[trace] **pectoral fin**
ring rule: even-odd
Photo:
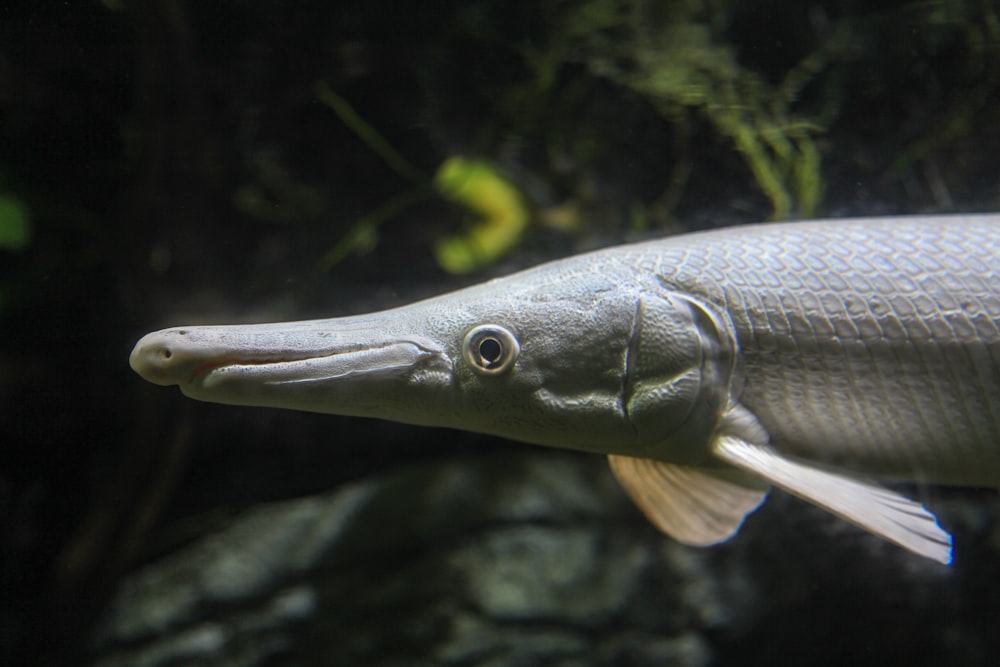
[[[698,546],[705,546],[725,541],[738,531],[746,516],[758,507],[766,497],[767,487],[747,478],[737,471],[700,468],[670,464],[654,460],[616,455],[608,455],[611,469],[618,481],[651,522],[661,530],[682,543]]]
[[[940,528],[935,517],[920,504],[872,483],[855,479],[840,473],[813,467],[787,459],[766,445],[757,445],[737,437],[725,435],[718,438],[713,451],[722,460],[740,469],[753,474],[790,493],[819,506],[856,525],[913,552],[948,565],[952,559],[952,537]]]

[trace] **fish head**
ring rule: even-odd
[[[178,327],[148,334],[137,343],[131,357],[132,368],[152,383],[178,386],[185,395],[199,400],[238,405],[263,406],[377,418],[486,433],[535,444],[603,452],[643,455],[671,440],[695,441],[719,419],[730,379],[711,376],[716,331],[707,343],[704,322],[689,300],[627,283],[612,275],[569,273],[549,269],[518,274],[405,306],[364,315],[274,324]]]

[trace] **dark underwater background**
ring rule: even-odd
[[[733,541],[706,551],[684,547],[660,535],[625,498],[599,456],[539,449],[478,435],[367,420],[197,403],[143,381],[127,367],[131,346],[146,331],[172,325],[305,319],[377,310],[591,248],[697,229],[776,219],[1000,210],[1000,8],[992,1],[474,0],[469,2],[78,0],[0,4],[0,664],[13,665],[175,666],[356,665],[989,665],[1000,655],[1000,502],[995,490],[909,487],[956,537],[956,562],[948,568],[917,558],[776,491]]]

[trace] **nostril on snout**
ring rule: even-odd
[[[171,341],[165,341],[159,333],[155,332],[144,337],[137,342],[129,358],[130,365],[140,376],[153,383],[162,385],[177,384],[173,376],[178,372],[177,366],[184,361],[182,351]]]

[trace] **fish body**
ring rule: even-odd
[[[951,539],[924,507],[870,481],[882,479],[1000,487],[1000,215],[970,215],[838,220],[753,225],[695,233],[585,253],[403,307],[365,315],[293,323],[168,329],[144,336],[131,355],[133,369],[158,384],[178,384],[186,395],[203,400],[375,417],[489,433],[530,443],[608,454],[613,473],[656,526],[687,544],[712,544],[730,538],[774,484],[921,555],[950,563]]]
[[[764,225],[689,236],[656,252],[656,245],[641,244],[634,249],[652,251],[637,262],[653,262],[655,275],[672,288],[708,303],[731,318],[742,359],[744,385],[739,399],[769,433],[771,446],[787,455],[852,467],[872,476],[952,484],[994,486],[1000,483],[1000,216],[873,220]]]

